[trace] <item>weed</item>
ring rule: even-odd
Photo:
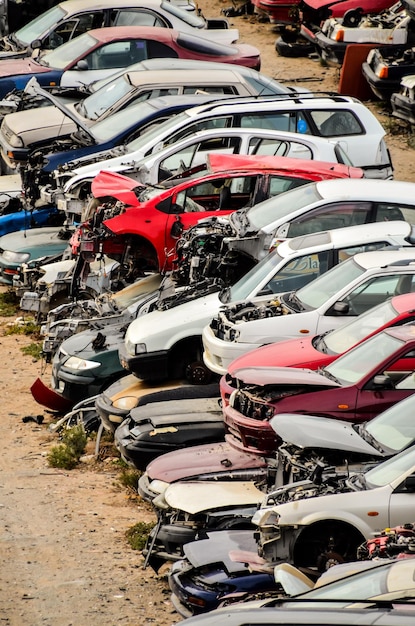
[[[133,550],[143,550],[146,544],[149,535],[154,526],[154,523],[138,522],[138,523],[129,528],[126,532],[126,537],[128,542],[130,546]]]
[[[19,299],[16,295],[11,289],[3,293],[0,293],[0,315],[6,317],[10,317],[14,316],[18,313],[19,309]]]
[[[87,436],[82,425],[77,425],[64,431],[62,435],[62,442],[56,446],[53,446],[50,450],[48,456],[48,464],[52,467],[67,469],[73,469],[77,464],[81,455],[83,454],[87,441]]]
[[[20,348],[21,352],[26,355],[30,356],[36,361],[41,359],[43,354],[42,349],[42,345],[43,344],[34,342],[26,346]]]
[[[128,466],[120,467],[120,472],[118,478],[119,483],[130,491],[137,493],[138,480],[141,476],[141,472]]]

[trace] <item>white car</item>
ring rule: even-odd
[[[151,154],[201,130],[232,127],[259,128],[320,136],[340,142],[350,161],[355,166],[363,168],[367,177],[376,178],[393,178],[393,170],[390,156],[385,143],[385,130],[370,110],[354,98],[343,96],[329,96],[313,97],[309,94],[302,97],[292,98],[286,95],[271,97],[224,100],[206,105],[197,106],[154,126],[141,136],[122,147],[93,157],[86,157],[66,163],[58,175],[63,175],[67,181],[72,176],[72,184],[86,178],[92,179],[101,169],[123,172]]]
[[[186,371],[188,377],[195,382],[205,376],[201,366],[201,335],[203,327],[210,322],[224,302],[239,302],[248,299],[258,303],[268,301],[271,296],[304,285],[329,268],[358,251],[369,250],[405,241],[412,228],[405,222],[387,223],[383,222],[310,235],[284,242],[275,251],[256,266],[233,286],[224,290],[199,297],[193,291],[186,299],[186,291],[182,292],[177,301],[176,306],[154,310],[136,319],[129,325],[125,338],[125,345],[119,349],[121,364],[142,379],[180,378]],[[396,258],[409,257],[415,258],[415,248],[406,254],[395,252]],[[331,327],[338,322],[345,322],[348,317],[336,317]],[[180,305],[180,297],[184,300]],[[348,273],[347,281],[351,280]]]
[[[264,499],[261,507],[253,517],[252,522],[259,527],[259,554],[271,565],[287,561],[299,567],[311,567],[324,571],[330,561],[355,560],[357,546],[387,528],[413,522],[415,493],[415,446],[408,449],[364,473],[351,476],[335,489],[327,485],[317,486],[309,481],[291,484],[268,494]]]
[[[206,156],[211,153],[218,154],[235,154],[276,155],[294,158],[308,159],[352,165],[339,142],[320,137],[282,131],[250,128],[236,128],[220,129],[211,129],[198,131],[158,150],[137,162],[126,162],[118,171],[144,184],[158,184],[171,177],[206,163]],[[87,210],[85,198],[90,194],[91,183],[98,171],[83,178],[69,172],[63,173],[57,172],[57,186],[48,185],[41,189],[42,202],[57,205],[59,209],[72,214],[82,215],[83,209]]]
[[[201,12],[195,12],[195,3],[185,0],[122,0],[115,5],[112,0],[102,0],[98,3],[94,0],[68,0],[55,5],[10,35],[3,37],[0,43],[0,58],[13,58],[30,55],[33,49],[53,49],[89,30],[106,26],[154,26],[177,29],[183,32],[196,33],[203,37],[224,43],[231,44],[238,40],[239,34],[238,30],[229,28],[228,21],[220,17],[213,19],[206,19]]]
[[[391,296],[413,291],[415,287],[415,247],[403,250],[366,252],[356,255],[300,289],[282,294],[264,304],[245,302],[223,308],[215,318],[203,330],[202,338],[204,348],[203,359],[206,366],[212,371],[221,375],[225,374],[231,362],[242,355],[262,345],[308,335],[313,336],[338,327],[347,322],[350,317],[362,313]]]

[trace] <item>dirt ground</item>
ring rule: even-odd
[[[142,569],[143,560],[140,553],[132,550],[125,539],[125,531],[138,521],[153,521],[154,516],[147,506],[137,498],[131,497],[117,480],[118,470],[113,461],[85,464],[74,470],[64,471],[48,467],[46,453],[57,438],[46,430],[54,418],[32,400],[30,386],[41,372],[39,363],[22,354],[20,348],[31,341],[27,337],[2,335],[10,319],[0,318],[0,357],[3,363],[0,384],[2,412],[2,453],[0,457],[0,518],[2,522],[0,550],[0,623],[9,626],[79,626],[83,625],[166,626],[181,621],[171,606],[166,576]],[[262,71],[279,80],[299,84],[313,90],[338,90],[339,70],[324,67],[316,60],[281,58],[274,50],[276,34],[270,24],[259,23],[252,17],[239,17],[229,20],[240,31],[241,41],[256,45],[262,52]],[[410,134],[384,114],[380,119],[389,132],[387,139],[395,166],[395,177],[402,180],[415,181],[414,151],[409,147]],[[221,8],[230,6],[229,0],[205,0],[199,3],[206,16],[218,16]],[[25,417],[43,415],[44,424],[21,420]],[[371,108],[378,113],[380,108],[372,102]],[[49,372],[45,371],[42,378],[47,382]]]

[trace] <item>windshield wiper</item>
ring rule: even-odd
[[[384,452],[384,450],[376,438],[365,429],[364,424],[361,424],[362,427],[359,433],[362,438],[371,445],[378,451],[382,453]]]
[[[317,371],[317,372],[330,380],[337,383],[337,384],[341,385],[340,381],[332,374],[325,369],[323,368],[319,368]]]
[[[292,292],[287,296],[286,301],[297,311],[301,311],[305,310],[305,308],[302,303],[299,299],[296,294],[296,292]]]

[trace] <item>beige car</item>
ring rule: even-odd
[[[186,62],[186,69],[181,69],[131,70],[127,70],[108,81],[99,89],[81,101],[64,105],[32,108],[7,114],[4,118],[0,128],[0,143],[3,165],[12,170],[20,163],[25,162],[29,151],[41,142],[55,138],[61,138],[75,131],[80,127],[89,126],[130,105],[158,96],[206,93],[244,96],[255,95],[272,95],[284,93],[293,93],[291,89],[249,68],[226,66],[220,63],[207,63],[194,61],[190,63]],[[32,89],[34,93],[45,93],[33,79],[27,89]]]

